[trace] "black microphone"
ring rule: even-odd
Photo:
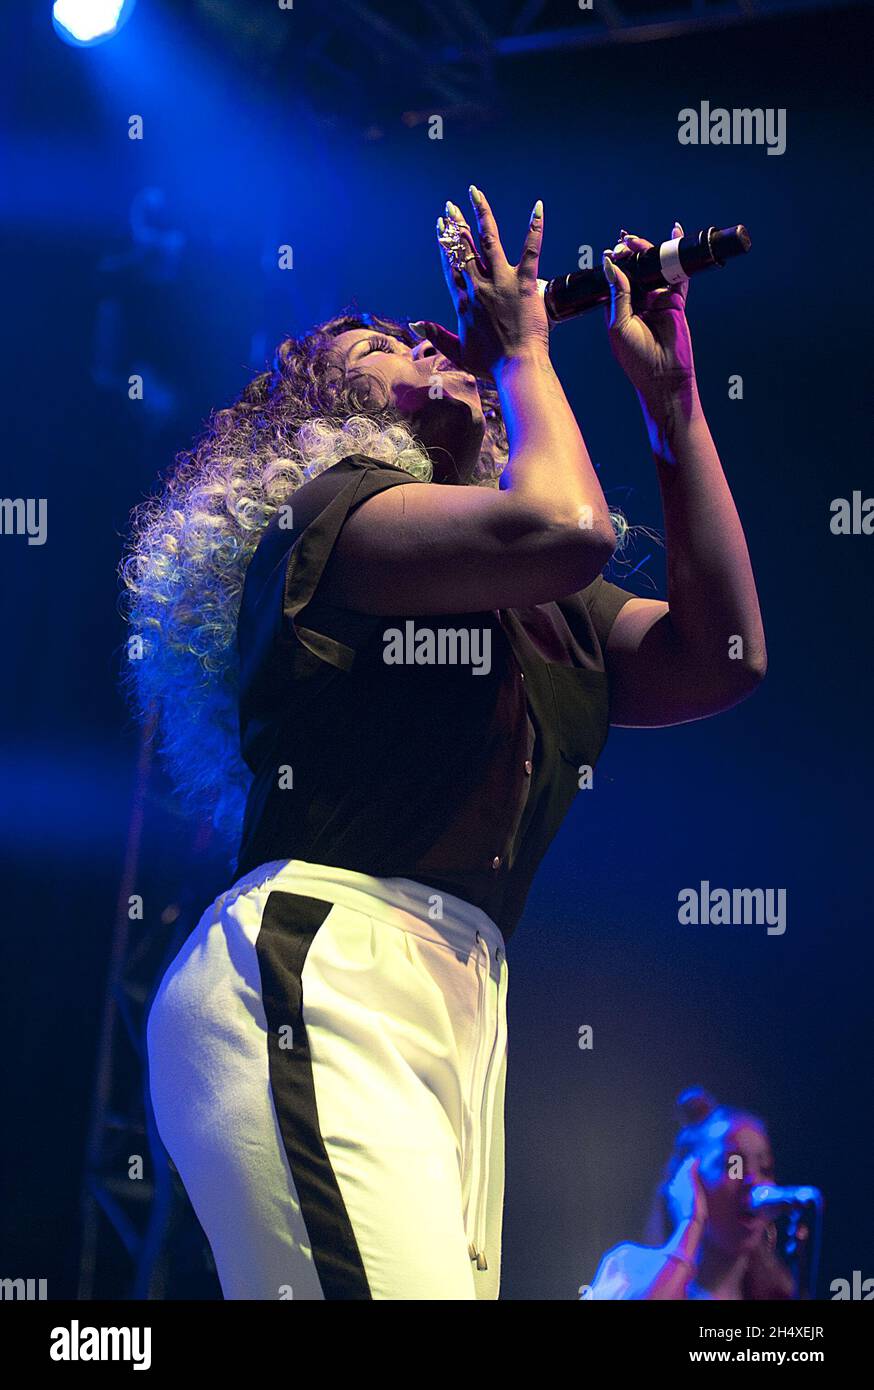
[[[795,1207],[813,1205],[819,1208],[822,1204],[822,1194],[819,1189],[811,1186],[781,1187],[765,1184],[760,1184],[753,1188],[750,1194],[750,1205],[753,1210],[765,1207],[779,1206],[784,1207]]]
[[[621,266],[633,286],[646,291],[677,284],[704,270],[723,266],[728,260],[747,253],[751,247],[751,238],[744,225],[721,229],[713,227],[621,258]],[[543,294],[548,317],[553,323],[563,322],[610,300],[610,286],[602,268],[598,266],[546,281],[538,280],[538,286]]]

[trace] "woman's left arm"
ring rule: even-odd
[[[752,693],[766,672],[766,646],[755,583],[742,527],[698,396],[691,342],[685,315],[686,283],[637,297],[621,267],[623,257],[651,245],[645,240],[625,234],[613,252],[605,253],[604,269],[611,286],[609,335],[614,354],[638,392],[656,464],[663,504],[667,552],[668,602],[634,598],[626,603],[613,624],[605,654],[611,685],[611,723],[628,726],[663,726],[698,719],[730,707]],[[675,224],[674,238],[683,234]]]

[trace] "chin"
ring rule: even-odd
[[[442,402],[465,406],[470,409],[475,410],[482,416],[482,403],[479,393],[476,378],[467,373],[454,371],[441,373],[443,389]]]

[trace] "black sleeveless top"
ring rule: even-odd
[[[241,748],[254,777],[247,803],[236,877],[270,861],[293,858],[383,877],[405,877],[459,897],[484,910],[507,937],[520,918],[533,875],[576,794],[586,785],[609,732],[609,690],[602,652],[619,609],[634,595],[600,578],[575,595],[530,609],[407,617],[399,593],[397,617],[371,616],[325,603],[317,587],[347,516],[366,499],[389,486],[419,484],[407,471],[358,455],[341,460],[296,490],[267,527],[248,568],[238,622]]]

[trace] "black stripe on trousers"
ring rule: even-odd
[[[333,903],[284,891],[273,891],[268,895],[256,944],[268,1032],[269,1076],[282,1139],[299,1200],[316,1267],[326,1300],[366,1300],[372,1297],[355,1235],[320,1132],[311,1059],[303,1015],[302,972],[312,940],[333,907]],[[280,1029],[291,1027],[292,1047],[280,1047]]]

